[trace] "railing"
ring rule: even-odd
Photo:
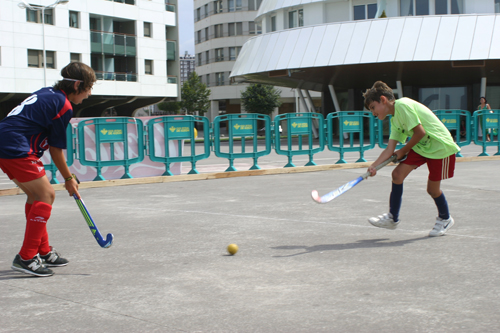
[[[113,72],[103,71],[95,71],[96,77],[98,80],[113,81],[121,81],[136,82],[137,80],[137,74],[135,73]]]
[[[136,36],[118,33],[97,31],[90,31],[91,48],[91,52],[96,53],[111,54],[115,56],[136,56]]]

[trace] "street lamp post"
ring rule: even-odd
[[[50,5],[45,6],[37,5],[32,5],[28,4],[25,0],[22,0],[18,5],[20,8],[25,9],[29,9],[35,11],[41,11],[42,15],[42,27],[43,49],[43,59],[44,81],[44,87],[48,86],[47,85],[46,70],[46,58],[45,37],[45,16],[44,14],[46,9],[54,8],[55,7],[60,4],[65,4],[69,2],[69,0],[58,0],[52,4]]]

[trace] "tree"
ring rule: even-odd
[[[246,111],[250,113],[258,113],[270,115],[274,110],[274,109],[281,106],[280,96],[281,91],[277,89],[270,85],[258,84],[252,84],[246,88],[246,90],[241,93],[242,104]]]
[[[163,111],[167,112],[167,114],[178,114],[182,107],[181,102],[175,101],[166,101],[168,102],[163,102],[158,104],[158,108]]]
[[[192,114],[198,110],[200,116],[209,111],[210,106],[210,102],[209,98],[211,91],[207,88],[206,84],[202,83],[200,78],[195,72],[191,72],[189,76],[187,81],[183,85],[181,91],[182,107],[187,113]]]

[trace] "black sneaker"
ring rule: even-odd
[[[45,255],[39,257],[43,260],[43,261],[46,266],[49,267],[59,267],[66,266],[69,262],[68,260],[61,257],[60,256],[58,252],[52,247],[50,247],[51,251]]]
[[[21,259],[20,255],[17,254],[12,264],[11,268],[18,271],[29,274],[41,277],[46,277],[50,276],[54,274],[52,270],[47,268],[42,262],[38,254],[30,260],[25,260]]]

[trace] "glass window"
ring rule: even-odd
[[[447,4],[448,0],[435,0],[435,14],[438,15],[443,15],[448,14]]]
[[[216,59],[215,61],[218,62],[224,61],[224,54],[223,50],[225,49],[222,48],[217,48],[219,49],[215,49]]]
[[[209,40],[210,36],[209,38],[209,29],[207,26],[205,29],[205,40]]]
[[[231,61],[236,60],[236,48],[234,47],[229,47],[229,60]]]
[[[42,23],[42,17],[41,19],[42,14],[42,10],[32,10],[28,8],[26,8],[26,17],[28,22],[41,23]],[[44,15],[45,21],[44,19],[45,24],[48,24],[53,25],[53,8],[49,8],[44,10]]]
[[[236,11],[238,11],[242,10],[242,0],[236,0]]]
[[[70,53],[70,62],[80,62],[81,60],[81,54],[77,53]]]
[[[413,0],[400,0],[400,16],[413,16]]]
[[[299,27],[304,26],[303,15],[303,9],[299,9],[301,10],[298,10],[298,25]]]
[[[288,14],[288,20],[289,22],[288,27],[290,28],[294,28],[296,27],[297,17],[297,11],[290,11]]]
[[[429,15],[429,0],[415,0],[416,15]]]
[[[500,13],[500,0],[495,0],[495,13]]]
[[[150,75],[154,74],[153,73],[153,60],[147,60],[146,58],[145,63],[145,74]]]
[[[467,87],[438,87],[436,88],[419,88],[419,101],[426,106],[432,110],[445,109],[458,109],[467,110]]]
[[[215,14],[220,13],[224,10],[223,9],[222,0],[216,0],[218,1],[214,1],[214,12]]]
[[[464,13],[463,8],[463,0],[451,0],[451,14],[462,14]],[[499,0],[496,0],[495,3],[495,8],[497,4],[497,2]]]
[[[55,59],[55,52],[53,51],[46,51],[46,67],[49,68],[55,69],[56,68]]]
[[[206,51],[205,54],[206,64],[209,64],[210,63],[209,52],[210,51]]]
[[[79,21],[79,12],[71,11],[69,11],[69,27],[76,28],[80,28]]]
[[[277,31],[276,18],[276,16],[272,16],[271,19],[271,30],[272,32]]]
[[[237,22],[236,25],[236,35],[243,35],[243,29],[242,22]]]
[[[253,21],[249,22],[249,34],[251,35],[255,34],[255,22],[251,22]]]
[[[53,9],[45,9],[44,12],[44,20],[45,24],[48,24],[53,25]]]
[[[217,24],[219,25],[214,25],[214,38],[224,37],[223,36],[223,30],[222,32],[223,25],[221,24]]]
[[[235,34],[235,23],[229,23],[228,26],[228,36],[234,36]]]
[[[372,19],[376,17],[375,16],[377,12],[377,5],[376,3],[374,4],[368,4],[367,7],[367,17],[368,19]]]
[[[37,68],[42,67],[42,51],[38,50],[32,50],[28,49],[27,53],[28,57],[28,67],[33,67]]]
[[[235,3],[234,1],[236,0],[228,0],[228,11],[231,12],[235,11]]]
[[[144,37],[152,37],[151,24],[150,22],[144,22]]]
[[[255,0],[248,0],[248,11],[249,9],[251,11],[256,10],[255,5]]]
[[[221,86],[224,85],[224,72],[219,72],[217,73],[216,74],[216,84],[217,86]]]
[[[199,53],[197,54],[198,66],[202,66],[202,55],[203,54]]]
[[[365,15],[365,5],[357,5],[353,7],[354,11],[353,12],[354,16],[354,20],[363,20],[366,18]]]

